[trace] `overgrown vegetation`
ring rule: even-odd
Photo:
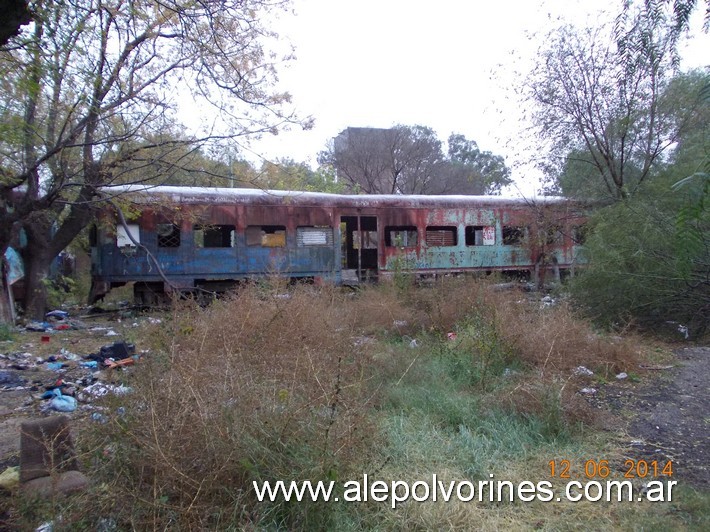
[[[93,529],[108,521],[120,529],[427,529],[443,525],[463,529],[475,522],[491,528],[527,527],[532,517],[549,528],[590,522],[584,505],[565,505],[563,514],[540,504],[504,504],[447,502],[406,503],[394,509],[383,503],[257,502],[251,481],[332,480],[339,484],[366,474],[372,479],[415,481],[436,475],[443,481],[502,479],[514,481],[548,478],[547,462],[556,457],[585,459],[602,454],[611,459],[620,452],[609,440],[594,435],[595,412],[577,393],[581,383],[571,370],[582,363],[600,376],[631,370],[643,356],[637,341],[601,337],[576,318],[567,304],[544,308],[522,292],[502,293],[471,279],[447,279],[426,287],[379,286],[355,294],[327,288],[250,285],[204,309],[188,301],[176,305],[171,315],[140,338],[150,353],[130,374],[131,395],[110,398],[104,405],[109,422],[82,433],[78,444],[94,487],[85,497],[31,504],[19,498],[15,506],[18,526],[32,526],[50,518],[58,529]],[[627,522],[627,512],[668,516],[669,507],[594,507],[610,523]]]

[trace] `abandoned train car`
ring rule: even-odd
[[[519,198],[477,196],[340,195],[323,193],[222,188],[117,186],[104,188],[104,193],[118,200],[105,209],[92,231],[92,302],[103,297],[110,289],[133,281],[136,300],[151,305],[172,291],[226,291],[241,280],[273,275],[344,284],[387,278],[399,272],[421,276],[472,271],[515,271],[537,276],[548,272],[556,276],[580,263],[579,229],[585,220],[580,206],[562,198],[538,198],[533,202]],[[122,222],[116,204],[126,205]]]

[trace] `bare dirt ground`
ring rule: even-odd
[[[596,401],[611,417],[626,430],[627,459],[652,461],[657,460],[659,464],[673,460],[673,479],[704,491],[710,487],[710,347],[688,347],[679,347],[673,350],[673,358],[666,364],[642,366],[638,369],[643,379],[635,384],[626,381],[610,383],[602,387]]]

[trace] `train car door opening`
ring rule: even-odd
[[[341,237],[343,282],[373,280],[377,279],[378,263],[378,237],[377,216],[356,215],[354,216],[340,216]]]

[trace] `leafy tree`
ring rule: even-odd
[[[122,0],[51,0],[33,5],[34,23],[0,52],[0,194],[6,206],[0,213],[0,252],[23,227],[29,240],[25,252],[28,313],[36,318],[44,313],[44,280],[53,258],[66,247],[90,219],[100,197],[99,186],[126,181],[130,174],[138,183],[170,176],[187,159],[179,154],[231,143],[237,137],[263,134],[301,121],[286,111],[290,96],[273,90],[277,60],[265,46],[274,35],[263,25],[271,11],[286,7],[287,1],[253,0],[206,0],[201,2],[140,0],[128,4]],[[213,117],[200,135],[174,135],[181,118],[179,103],[192,97],[196,113]],[[139,174],[140,167],[166,169],[168,175]]]
[[[623,203],[616,203],[597,212],[592,218],[590,235],[584,245],[590,262],[587,270],[572,283],[572,290],[577,299],[601,324],[610,325],[634,322],[654,329],[670,321],[688,326],[693,335],[701,334],[710,322],[710,211],[705,204],[701,213],[691,222],[698,245],[689,246],[679,238],[677,213],[683,209],[695,204],[704,191],[697,183],[672,192],[670,188],[676,177],[658,178],[646,191]]]
[[[707,125],[710,121],[710,97],[707,72],[700,71],[677,77],[671,82],[667,99],[677,105],[678,116],[686,117],[676,146],[666,162],[657,168],[643,191],[628,200],[604,208],[592,217],[592,230],[585,245],[590,261],[588,269],[571,285],[579,300],[600,322],[607,324],[633,321],[656,328],[669,321],[689,326],[692,335],[701,335],[710,323],[710,178],[710,154]],[[689,115],[685,108],[690,105],[695,111]]]
[[[468,194],[497,193],[501,187],[510,182],[509,173],[501,157],[479,150],[475,142],[467,140],[463,135],[450,135],[448,157],[443,152],[443,145],[432,129],[424,126],[408,126],[400,125],[390,129],[362,128],[348,128],[338,135],[331,146],[320,155],[319,162],[334,169],[339,179],[343,180],[351,190],[371,194]]]
[[[502,187],[511,184],[510,171],[506,166],[502,157],[487,151],[481,151],[475,141],[466,139],[462,134],[451,134],[448,140],[448,161],[452,175],[446,180],[451,184],[450,188],[456,193],[477,194],[499,194]]]
[[[678,126],[675,113],[660,102],[673,71],[673,32],[666,12],[649,12],[647,8],[633,9],[629,6],[626,17],[620,17],[614,27],[578,29],[570,26],[562,27],[551,34],[540,54],[540,59],[529,81],[530,97],[535,107],[534,117],[540,139],[549,149],[553,159],[561,168],[570,153],[586,153],[582,159],[592,166],[608,197],[616,200],[635,192],[678,139]]]
[[[261,170],[254,182],[256,186],[268,189],[339,193],[345,191],[344,185],[335,181],[335,176],[324,167],[314,171],[305,163],[298,163],[290,159],[282,159],[274,162],[267,161],[262,164]]]

